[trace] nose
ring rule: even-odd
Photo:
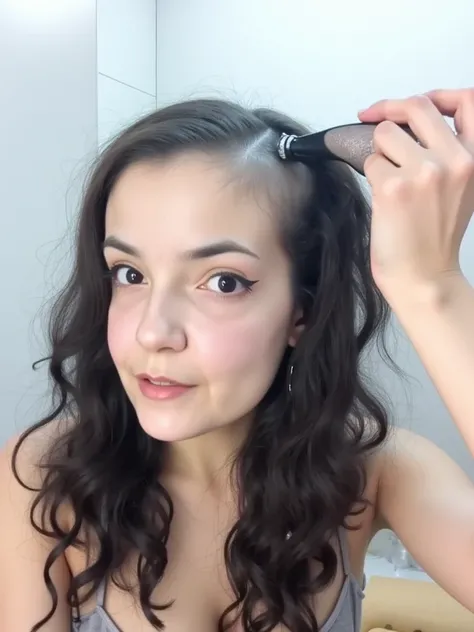
[[[179,302],[174,300],[170,297],[161,297],[151,296],[146,306],[137,330],[136,337],[138,343],[145,349],[150,352],[155,352],[166,349],[178,352],[184,350],[187,345],[187,339],[182,320],[184,313],[183,307]]]

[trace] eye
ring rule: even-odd
[[[133,267],[121,264],[111,267],[110,274],[115,284],[120,286],[133,285],[138,285],[142,283],[144,279],[143,275],[135,269]]]
[[[233,295],[251,291],[253,285],[258,281],[252,281],[234,273],[224,272],[220,272],[220,273],[213,275],[205,285],[210,290],[219,294],[226,295]]]

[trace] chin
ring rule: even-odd
[[[156,410],[145,410],[138,408],[136,410],[138,421],[145,433],[157,440],[167,442],[176,442],[194,438],[210,432],[214,429],[204,423],[176,411],[168,413]]]

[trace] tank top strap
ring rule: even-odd
[[[104,608],[105,603],[106,591],[107,581],[105,577],[104,579],[102,579],[97,590],[96,595],[96,605],[101,608]]]
[[[341,558],[343,571],[345,576],[351,575],[351,571],[349,555],[347,536],[346,529],[342,526],[337,529],[339,545],[341,554]]]

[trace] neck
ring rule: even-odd
[[[185,481],[191,481],[205,489],[227,487],[230,479],[231,468],[238,451],[242,445],[248,432],[249,419],[245,418],[226,426],[199,436],[168,444],[167,450],[165,454],[165,465],[164,469],[165,477]]]

